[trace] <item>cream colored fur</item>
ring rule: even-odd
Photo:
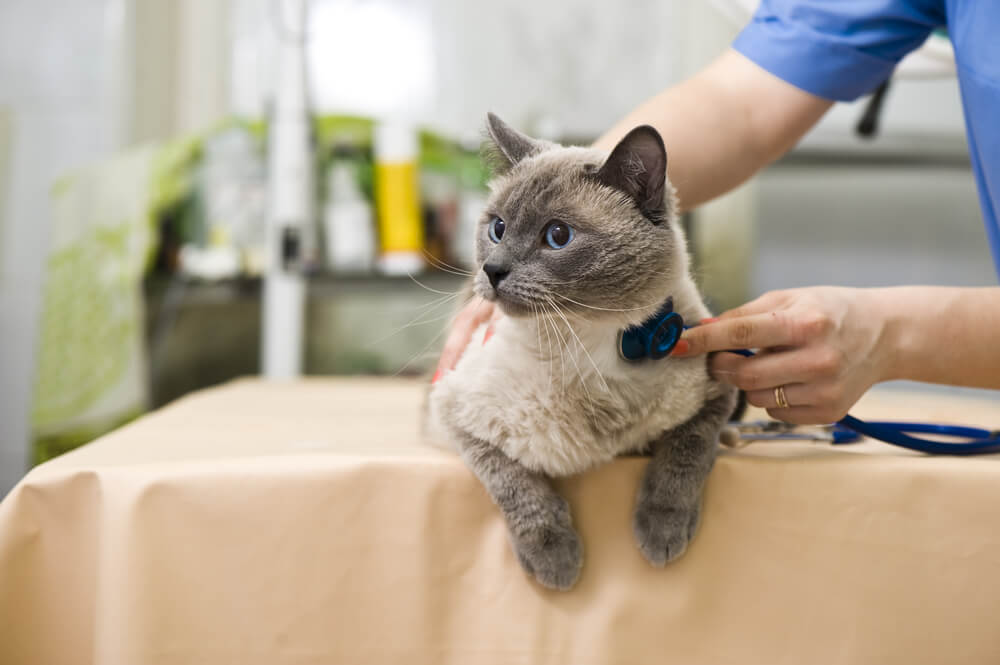
[[[577,473],[626,453],[645,451],[650,441],[693,417],[708,400],[724,392],[707,374],[705,358],[646,360],[635,363],[621,359],[617,352],[617,334],[628,325],[641,323],[670,296],[685,321],[697,321],[709,315],[688,272],[686,253],[678,249],[672,281],[662,284],[662,298],[648,307],[595,323],[570,315],[565,320],[551,313],[543,317],[505,317],[496,324],[494,335],[483,344],[484,328],[480,328],[454,370],[444,375],[430,391],[426,435],[431,443],[459,448],[452,434],[454,428],[493,444],[526,467],[554,477]],[[686,247],[680,227],[674,224],[675,248]]]

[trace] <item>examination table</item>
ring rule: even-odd
[[[586,550],[579,584],[570,592],[546,591],[523,573],[510,549],[503,520],[476,479],[452,453],[420,445],[417,427],[424,384],[402,379],[311,379],[285,384],[246,379],[191,395],[68,454],[33,469],[0,505],[0,661],[3,665],[120,664],[330,664],[483,665],[551,663],[570,665],[907,663],[1000,663],[1000,458],[933,458],[869,442],[834,449],[801,442],[764,443],[720,454],[706,488],[701,525],[686,555],[658,570],[642,559],[631,534],[631,514],[644,458],[626,458],[557,484],[569,501]],[[882,391],[868,395],[853,412],[860,417],[932,420],[1000,427],[998,403],[938,394]]]

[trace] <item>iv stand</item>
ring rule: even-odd
[[[280,12],[277,21],[279,51],[276,93],[269,131],[269,169],[268,173],[269,211],[267,222],[266,255],[263,295],[261,364],[263,376],[268,379],[290,379],[302,374],[306,288],[303,270],[313,221],[313,172],[310,119],[307,99],[305,57],[306,0],[279,0]]]

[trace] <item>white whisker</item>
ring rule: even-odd
[[[438,334],[434,336],[428,344],[415,354],[395,372],[394,372],[392,376],[397,376],[405,370],[416,360],[428,351],[428,349],[437,342],[444,333],[450,331],[449,327],[445,326]],[[476,306],[476,312],[482,305],[482,301]]]
[[[436,300],[429,304],[420,307],[421,312],[405,324],[389,333],[366,344],[365,349],[371,349],[376,345],[392,337],[406,329],[418,325],[422,325],[450,318],[454,316],[453,312],[430,319],[423,318],[433,313],[435,309],[454,300],[460,294],[452,294]]]
[[[471,276],[473,273],[469,270],[457,267],[442,260],[432,255],[426,249],[421,251],[427,260],[435,269],[457,275],[464,276]]]
[[[443,291],[432,288],[424,284],[418,280],[411,274],[406,274],[414,283],[428,291],[439,294],[448,295],[459,295],[462,291],[461,289],[457,291]]]
[[[567,343],[551,314],[552,313],[548,313],[547,318],[556,341],[556,347],[559,351],[560,357],[558,368],[560,379],[561,390],[565,390],[566,376],[565,370],[566,366],[565,359],[565,352],[567,349]]]
[[[601,381],[606,391],[610,393],[611,390],[593,358],[586,347],[573,328],[569,321],[559,308],[553,303],[558,314],[562,317],[570,332],[574,337],[587,357]]]
[[[548,351],[547,362],[549,369],[548,393],[552,394],[553,385],[554,359],[550,335],[548,327],[549,325],[547,314],[542,310],[540,310],[540,320],[545,326],[545,332],[547,351]]]
[[[570,358],[574,365],[581,386],[584,390],[590,404],[592,412],[596,412],[594,402],[579,364],[576,359],[576,355],[571,350],[567,348]],[[550,304],[556,313],[563,316],[554,302],[550,301]],[[569,322],[562,316],[564,322],[569,326]],[[571,328],[568,332],[572,332]],[[559,333],[562,338],[561,331],[560,333]]]
[[[550,289],[549,293],[564,300],[584,308],[600,311],[615,312],[628,312],[648,309],[655,306],[662,305],[663,300],[652,303],[648,305],[630,308],[605,308],[586,304],[573,299]]]

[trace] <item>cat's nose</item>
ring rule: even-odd
[[[483,267],[484,272],[486,273],[490,282],[494,289],[498,287],[500,282],[509,274],[509,267],[496,264],[485,263]]]

